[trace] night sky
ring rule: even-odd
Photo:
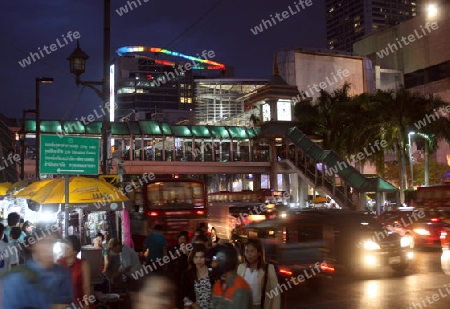
[[[193,56],[205,50],[213,50],[216,56],[212,60],[235,67],[235,78],[270,78],[273,53],[280,49],[300,47],[313,47],[322,48],[326,47],[324,1],[312,0],[312,5],[302,9],[298,1],[238,0],[207,1],[203,0],[187,1],[170,0],[164,1],[140,0],[140,5],[127,13],[120,16],[115,11],[128,3],[123,0],[111,0],[111,57],[115,56],[118,47],[128,45],[140,45],[165,48]],[[75,85],[74,77],[69,73],[69,64],[66,59],[76,46],[76,41],[66,44],[47,54],[24,68],[19,63],[31,53],[35,53],[52,44],[59,38],[61,45],[65,44],[62,35],[67,36],[68,31],[79,31],[81,48],[91,57],[87,63],[86,73],[82,75],[82,80],[102,80],[103,18],[103,0],[19,0],[21,1],[2,1],[2,17],[0,21],[1,70],[0,83],[2,90],[0,112],[9,117],[21,117],[23,109],[34,109],[35,99],[35,77],[53,77],[56,81],[51,85],[41,85],[41,119],[74,119],[92,113],[93,109],[97,109],[101,101],[93,91],[86,88],[80,93],[82,88]],[[255,35],[249,30],[277,13],[290,10],[296,13]],[[173,44],[169,44],[218,2],[219,4],[197,24]],[[173,57],[173,61],[183,61]]]

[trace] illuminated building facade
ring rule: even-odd
[[[111,71],[110,81],[112,81],[110,102],[115,102],[117,106],[114,118],[121,120],[137,120],[150,119],[174,123],[188,117],[194,108],[194,76],[214,73],[219,77],[225,69],[225,65],[209,60],[208,56],[215,56],[213,51],[207,51],[195,57],[159,48],[139,46],[126,46],[116,50],[119,57],[115,58]],[[166,59],[170,57],[176,57],[178,61],[174,62]],[[141,54],[151,52],[151,56]]]
[[[195,91],[195,122],[198,124],[207,124],[211,125],[225,123],[236,126],[248,126],[248,118],[244,112],[244,106],[242,98],[246,95],[255,91],[268,83],[269,79],[194,79]]]
[[[368,34],[390,25],[394,25],[406,20],[410,19],[417,15],[421,0],[412,1],[406,0],[359,0],[355,1],[341,0],[326,0],[326,20],[327,42],[328,49],[342,51],[352,52],[353,43]]]

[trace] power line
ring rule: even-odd
[[[41,59],[37,59],[39,60],[33,60],[34,62],[38,62],[51,68],[61,73],[68,74],[66,75],[71,75],[70,73],[57,67],[50,64],[46,62]],[[0,39],[0,43],[9,47],[26,55],[29,55],[29,52],[26,52],[20,48],[12,44],[7,42],[4,40]]]
[[[167,44],[165,46],[169,49],[175,41],[176,41],[181,37],[187,33],[200,22],[210,13],[218,7],[223,1],[224,0],[219,0],[204,13],[193,23],[189,26],[181,33],[171,41]]]

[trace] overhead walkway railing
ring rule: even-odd
[[[193,125],[171,125],[154,121],[146,120],[141,121],[117,122],[111,123],[111,134],[114,136],[125,136],[129,135],[138,136],[172,136],[190,138],[213,138],[250,139],[255,137],[259,134],[254,128],[235,126],[215,126]],[[41,133],[46,134],[81,135],[96,135],[100,136],[102,133],[102,121],[96,121],[91,122],[73,121],[42,120],[40,124]],[[36,120],[25,120],[25,131],[28,133],[36,133]]]
[[[300,170],[302,174],[309,178],[310,182],[314,183],[316,187],[321,188],[333,197],[340,204],[350,208],[360,209],[363,207],[358,207],[362,200],[361,196],[351,195],[350,188],[365,196],[366,192],[398,192],[398,189],[379,176],[369,177],[362,174],[353,167],[333,150],[324,150],[320,147],[301,131],[296,127],[288,129],[287,136],[296,147],[295,156],[289,159],[294,161],[294,165]]]

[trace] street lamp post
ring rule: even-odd
[[[25,123],[27,114],[36,114],[36,110],[23,110],[22,125],[22,127],[19,134],[19,138],[21,143],[21,180],[24,180],[24,171],[26,152],[26,128]]]
[[[412,131],[408,133],[408,137],[409,153],[410,168],[411,178],[411,188],[414,189],[414,185],[413,168],[413,161],[412,150],[411,139],[411,135],[413,135],[416,133]]]
[[[36,104],[35,104],[36,122],[36,171],[35,169],[36,175],[36,179],[40,180],[40,171],[39,167],[40,163],[40,112],[40,84],[49,84],[53,83],[54,79],[50,77],[39,77],[41,78],[36,78],[35,82],[36,88]]]
[[[80,47],[77,41],[77,46],[67,59],[70,63],[70,72],[76,76],[76,84],[85,86],[95,91],[96,93],[102,100],[104,106],[106,108],[109,100],[110,72],[110,0],[104,0],[104,21],[103,44],[103,77],[102,81],[81,81],[80,76],[83,72],[84,74],[86,61],[89,57]],[[109,157],[110,127],[110,115],[107,114],[103,116],[102,133],[102,142],[103,140],[102,149],[103,156],[102,165],[102,174],[109,174],[109,170],[108,161]],[[93,85],[101,85],[102,89],[101,91]],[[109,106],[110,109],[114,109],[114,106]]]

